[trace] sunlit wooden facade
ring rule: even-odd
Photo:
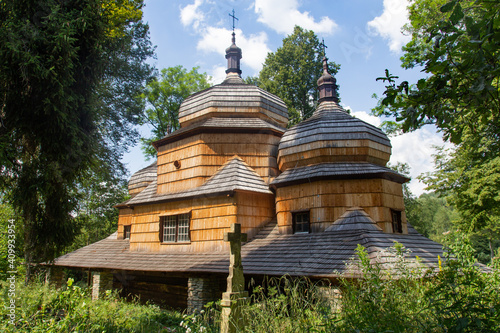
[[[156,162],[134,174],[129,181],[130,200],[117,205],[119,216],[117,233],[106,239],[59,258],[54,262],[59,266],[84,269],[102,274],[111,274],[115,288],[137,293],[148,299],[164,299],[168,306],[195,308],[209,300],[202,291],[201,303],[196,303],[197,291],[215,288],[212,297],[216,299],[223,289],[228,263],[228,244],[222,240],[232,223],[240,223],[248,238],[242,249],[244,272],[252,277],[291,275],[334,280],[344,273],[354,277],[359,273],[345,271],[345,263],[354,255],[357,244],[365,244],[372,255],[396,241],[405,244],[430,265],[435,265],[441,247],[417,233],[406,221],[402,187],[407,178],[386,167],[391,154],[391,142],[381,130],[348,114],[338,103],[335,80],[328,72],[325,57],[323,74],[318,81],[320,99],[314,115],[287,130],[288,112],[284,102],[277,97],[255,86],[245,84],[240,76],[239,61],[242,52],[235,45],[233,36],[233,45],[229,48],[227,78],[223,83],[192,95],[182,103],[179,114],[180,129],[153,143],[158,153]],[[145,287],[149,282],[154,290]]]

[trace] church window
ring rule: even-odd
[[[163,243],[186,242],[190,242],[190,213],[177,215],[165,216],[160,217],[160,239]]]
[[[125,225],[124,228],[124,239],[130,239],[131,227],[131,225]]]
[[[309,233],[310,229],[310,224],[309,211],[305,212],[300,212],[292,213],[293,227],[293,233]]]
[[[396,233],[402,233],[402,226],[401,211],[391,210],[392,218],[392,224],[393,232]]]

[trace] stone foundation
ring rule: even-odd
[[[221,298],[221,293],[219,289],[219,279],[216,277],[190,277],[188,280],[188,286],[187,309],[188,313],[192,313],[194,312],[203,310],[205,304],[211,302],[216,301]]]
[[[98,298],[103,295],[107,290],[111,290],[113,285],[113,275],[112,273],[102,272],[92,272],[92,300],[100,299]]]
[[[65,280],[66,276],[64,271],[62,267],[52,266],[47,269],[45,277],[45,283],[49,284],[53,286],[58,289],[64,286],[66,281]]]

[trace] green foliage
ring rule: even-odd
[[[254,81],[249,79],[248,80],[255,82],[262,88],[280,97],[285,103],[289,111],[289,125],[295,124],[302,120],[311,116],[318,100],[317,85],[317,81],[322,74],[322,59],[325,55],[323,50],[317,37],[313,31],[306,30],[296,25],[292,34],[283,39],[283,45],[274,53],[269,53],[266,58],[258,79]],[[329,66],[331,74],[336,74],[340,66],[330,61]]]
[[[118,210],[114,207],[117,203],[124,202],[129,196],[126,182],[119,182],[116,184],[112,181],[107,181],[91,178],[88,182],[83,183],[79,200],[78,212],[74,221],[75,227],[79,226],[81,230],[69,247],[65,249],[65,252],[70,252],[103,239],[107,237],[117,230],[118,214]]]
[[[496,156],[499,150],[498,142],[493,142],[487,137],[476,137],[468,134],[463,143],[450,150],[441,150],[434,156],[435,160],[436,172],[421,177],[429,188],[435,191],[446,199],[460,214],[454,221],[455,226],[466,233],[480,235],[485,238],[489,244],[489,251],[490,260],[493,256],[500,237],[500,198],[498,194],[500,189],[500,157]]]
[[[359,282],[345,279],[341,280],[342,288],[342,310],[340,314],[338,330],[342,332],[414,332],[425,331],[429,327],[426,321],[426,313],[422,311],[426,305],[424,295],[427,282],[421,277],[425,274],[424,268],[408,259],[409,252],[400,244],[396,243],[390,251],[395,259],[392,270],[383,270],[380,264],[371,264],[369,256],[364,247],[358,244],[357,253],[357,263],[353,266],[362,272]]]
[[[474,250],[464,235],[456,234],[447,242],[451,245],[445,255],[446,263],[435,280],[430,283],[424,297],[429,300],[429,315],[436,321],[436,327],[445,332],[453,331],[458,332],[498,332],[500,328],[500,301],[498,294],[500,287],[498,270],[490,273],[482,272],[474,257]]]
[[[78,203],[75,196],[79,189],[77,184],[99,168],[118,178],[126,173],[119,159],[127,146],[135,140],[136,134],[130,127],[137,122],[142,105],[136,97],[152,70],[144,61],[153,51],[147,35],[148,27],[142,23],[142,0],[41,1],[33,0],[0,2],[0,148],[0,188],[24,223],[25,259],[28,277],[31,262],[51,259],[73,240],[77,230],[73,225],[73,215]]]
[[[387,83],[385,95],[375,113],[379,115],[393,116],[403,131],[408,131],[416,129],[427,123],[434,123],[444,133],[445,137],[455,143],[461,143],[465,129],[472,133],[483,127],[491,126],[498,128],[500,118],[497,111],[500,105],[500,99],[498,81],[500,77],[500,62],[497,55],[500,44],[500,3],[486,0],[466,1],[451,1],[439,8],[441,13],[435,13],[436,6],[443,1],[416,0],[410,7],[410,25],[408,29],[412,34],[412,41],[405,50],[406,54],[403,59],[405,67],[423,66],[423,70],[428,76],[413,85],[404,80],[400,85],[395,82],[397,78],[386,71],[385,77],[377,78]],[[433,12],[432,19],[428,21],[427,12]]]
[[[331,305],[327,300],[324,294],[321,293],[321,286],[312,283],[307,278],[301,279],[284,276],[280,279],[269,279],[265,285],[254,288],[251,298],[251,304],[243,309],[242,314],[246,323],[244,332],[327,332],[329,327],[332,314]]]
[[[153,332],[183,332],[179,326],[182,316],[178,313],[162,310],[152,305],[140,305],[134,302],[130,303],[118,298],[116,293],[109,293],[102,299],[95,301],[91,300],[88,289],[73,284],[73,280],[69,279],[66,289],[56,290],[40,283],[33,283],[28,286],[24,286],[19,282],[16,287],[16,312],[15,327],[10,322],[4,304],[9,299],[7,295],[7,283],[0,284],[0,292],[2,296],[0,306],[0,331],[5,332],[142,332],[146,333]]]
[[[406,28],[412,35],[412,41],[404,47],[403,68],[422,66],[427,76],[414,84],[404,81],[398,84],[395,77],[387,69],[384,77],[376,79],[386,82],[385,96],[373,111],[377,115],[395,117],[394,121],[385,122],[386,128],[396,131],[410,131],[430,123],[435,124],[448,140],[456,145],[450,152],[439,151],[435,160],[437,172],[424,177],[428,187],[447,199],[450,205],[454,206],[459,214],[455,225],[464,232],[481,235],[489,241],[490,259],[494,256],[495,244],[500,240],[500,172],[500,85],[500,60],[498,56],[500,48],[500,5],[499,1],[477,0],[472,1],[460,0],[447,1],[441,0],[414,0],[410,7],[410,23]]]
[[[393,258],[390,262],[380,263],[369,255],[365,248],[359,245],[356,251],[356,256],[347,268],[351,272],[359,272],[360,279],[341,278],[338,286],[316,283],[303,279],[286,276],[280,279],[272,279],[254,288],[250,303],[241,310],[246,322],[243,332],[470,332],[498,332],[500,328],[500,250],[490,269],[479,265],[473,257],[474,251],[466,237],[456,233],[446,242],[450,245],[437,268],[431,271],[414,259],[410,259],[410,252],[397,242],[384,254],[384,258]],[[201,312],[188,315],[162,310],[155,306],[130,303],[118,298],[116,293],[110,292],[100,300],[91,302],[88,289],[79,287],[70,278],[66,289],[56,290],[37,282],[27,286],[16,283],[16,316],[15,327],[9,324],[8,309],[4,306],[9,300],[7,283],[0,282],[0,330],[7,332],[21,331],[40,332],[220,332],[220,303],[210,304]]]
[[[413,219],[412,224],[415,228],[418,231],[425,236],[444,245],[445,239],[444,234],[451,231],[453,229],[453,225],[452,221],[459,219],[459,215],[453,207],[448,204],[445,198],[440,197],[435,193],[424,193],[417,198],[416,202],[418,206],[418,210]]]
[[[22,228],[22,222],[16,216],[12,207],[7,204],[0,204],[0,280],[5,280],[6,277],[11,276],[6,272],[22,272],[23,245]]]
[[[188,72],[186,69],[180,66],[166,68],[161,70],[160,77],[149,82],[141,96],[142,101],[147,107],[144,115],[141,119],[141,124],[147,124],[151,126],[153,136],[149,138],[141,138],[142,148],[144,155],[148,158],[156,159],[156,151],[151,143],[162,138],[168,134],[179,128],[178,114],[180,106],[183,100],[193,93],[209,88],[209,77],[204,73],[198,73],[198,67],[193,68]]]

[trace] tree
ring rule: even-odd
[[[64,250],[68,252],[76,250],[82,247],[98,241],[108,236],[117,230],[118,214],[118,210],[114,207],[117,203],[125,201],[129,196],[126,181],[114,182],[110,180],[102,179],[95,181],[100,177],[96,175],[97,176],[81,184],[82,190],[79,197],[76,217],[74,221],[75,226],[81,230],[69,247]]]
[[[449,202],[456,207],[461,217],[457,224],[463,231],[481,233],[489,239],[491,258],[494,254],[493,243],[499,238],[500,222],[500,196],[500,180],[498,176],[500,169],[500,57],[500,3],[496,1],[481,0],[467,1],[417,0],[410,7],[410,25],[406,28],[412,35],[412,41],[404,47],[403,68],[422,66],[427,76],[413,85],[405,81],[397,85],[396,78],[386,70],[386,76],[378,79],[386,82],[385,96],[374,110],[375,114],[394,117],[389,127],[396,130],[411,131],[427,124],[435,124],[448,140],[456,145],[449,155],[441,154],[436,160],[437,173],[426,177],[427,185],[441,195],[446,195]]]
[[[465,137],[463,143],[453,149],[446,151],[442,149],[435,155],[435,163],[437,171],[433,174],[426,174],[422,178],[429,188],[446,197],[449,203],[454,206],[460,213],[460,218],[455,221],[456,226],[466,233],[480,235],[487,240],[490,258],[494,257],[498,241],[500,237],[500,199],[498,194],[500,190],[500,157],[496,148],[492,153],[492,146],[500,143],[487,142],[487,137],[478,137],[474,140],[470,137]]]
[[[399,128],[405,131],[411,131],[427,124],[434,124],[444,133],[445,138],[454,143],[460,143],[465,130],[476,132],[483,126],[493,126],[498,129],[500,116],[497,112],[491,112],[500,108],[499,80],[500,74],[500,62],[498,58],[498,52],[500,45],[500,18],[497,14],[500,10],[500,3],[486,0],[466,1],[453,0],[440,7],[440,13],[434,13],[429,21],[426,13],[431,12],[442,0],[416,0],[410,7],[410,26],[406,29],[412,33],[412,40],[404,49],[403,68],[422,66],[424,71],[428,76],[411,85],[406,81],[396,85],[397,77],[393,76],[386,69],[386,76],[377,79],[387,82],[385,95],[375,113],[381,115],[394,117]]]
[[[162,138],[168,134],[179,128],[178,114],[180,106],[183,100],[193,93],[210,87],[208,80],[211,79],[204,73],[198,73],[198,67],[192,68],[189,72],[181,66],[162,69],[160,76],[149,82],[141,96],[143,103],[148,107],[145,112],[141,120],[141,124],[149,124],[152,128],[152,136],[148,138],[141,138],[142,148],[144,155],[148,158],[156,158],[156,152],[151,143]]]
[[[404,203],[405,209],[405,213],[407,220],[417,231],[426,236],[427,236],[426,231],[419,223],[418,216],[421,207],[417,199],[410,189],[408,183],[404,183],[402,186]],[[406,163],[397,162],[395,165],[388,165],[388,167],[397,172],[409,178],[410,178],[410,166]]]
[[[26,277],[30,278],[30,262],[51,259],[72,241],[77,231],[73,224],[80,181],[94,174],[97,169],[106,170],[111,178],[119,177],[124,170],[119,161],[123,146],[135,136],[130,126],[137,122],[141,105],[135,97],[153,70],[143,61],[154,53],[147,35],[148,27],[142,23],[142,0],[73,0],[57,1],[18,0],[0,2],[0,159],[2,166],[0,170],[0,189],[8,194],[9,201],[24,222]]]
[[[301,119],[305,119],[311,116],[318,99],[317,88],[317,81],[322,74],[322,60],[325,55],[322,47],[317,37],[313,31],[306,30],[296,25],[292,34],[283,39],[283,45],[274,53],[269,53],[266,58],[265,62],[257,80],[248,79],[247,82],[256,82],[262,88],[280,97],[286,104],[289,111],[289,125],[297,124]],[[331,74],[336,74],[340,66],[330,61],[329,68]]]

